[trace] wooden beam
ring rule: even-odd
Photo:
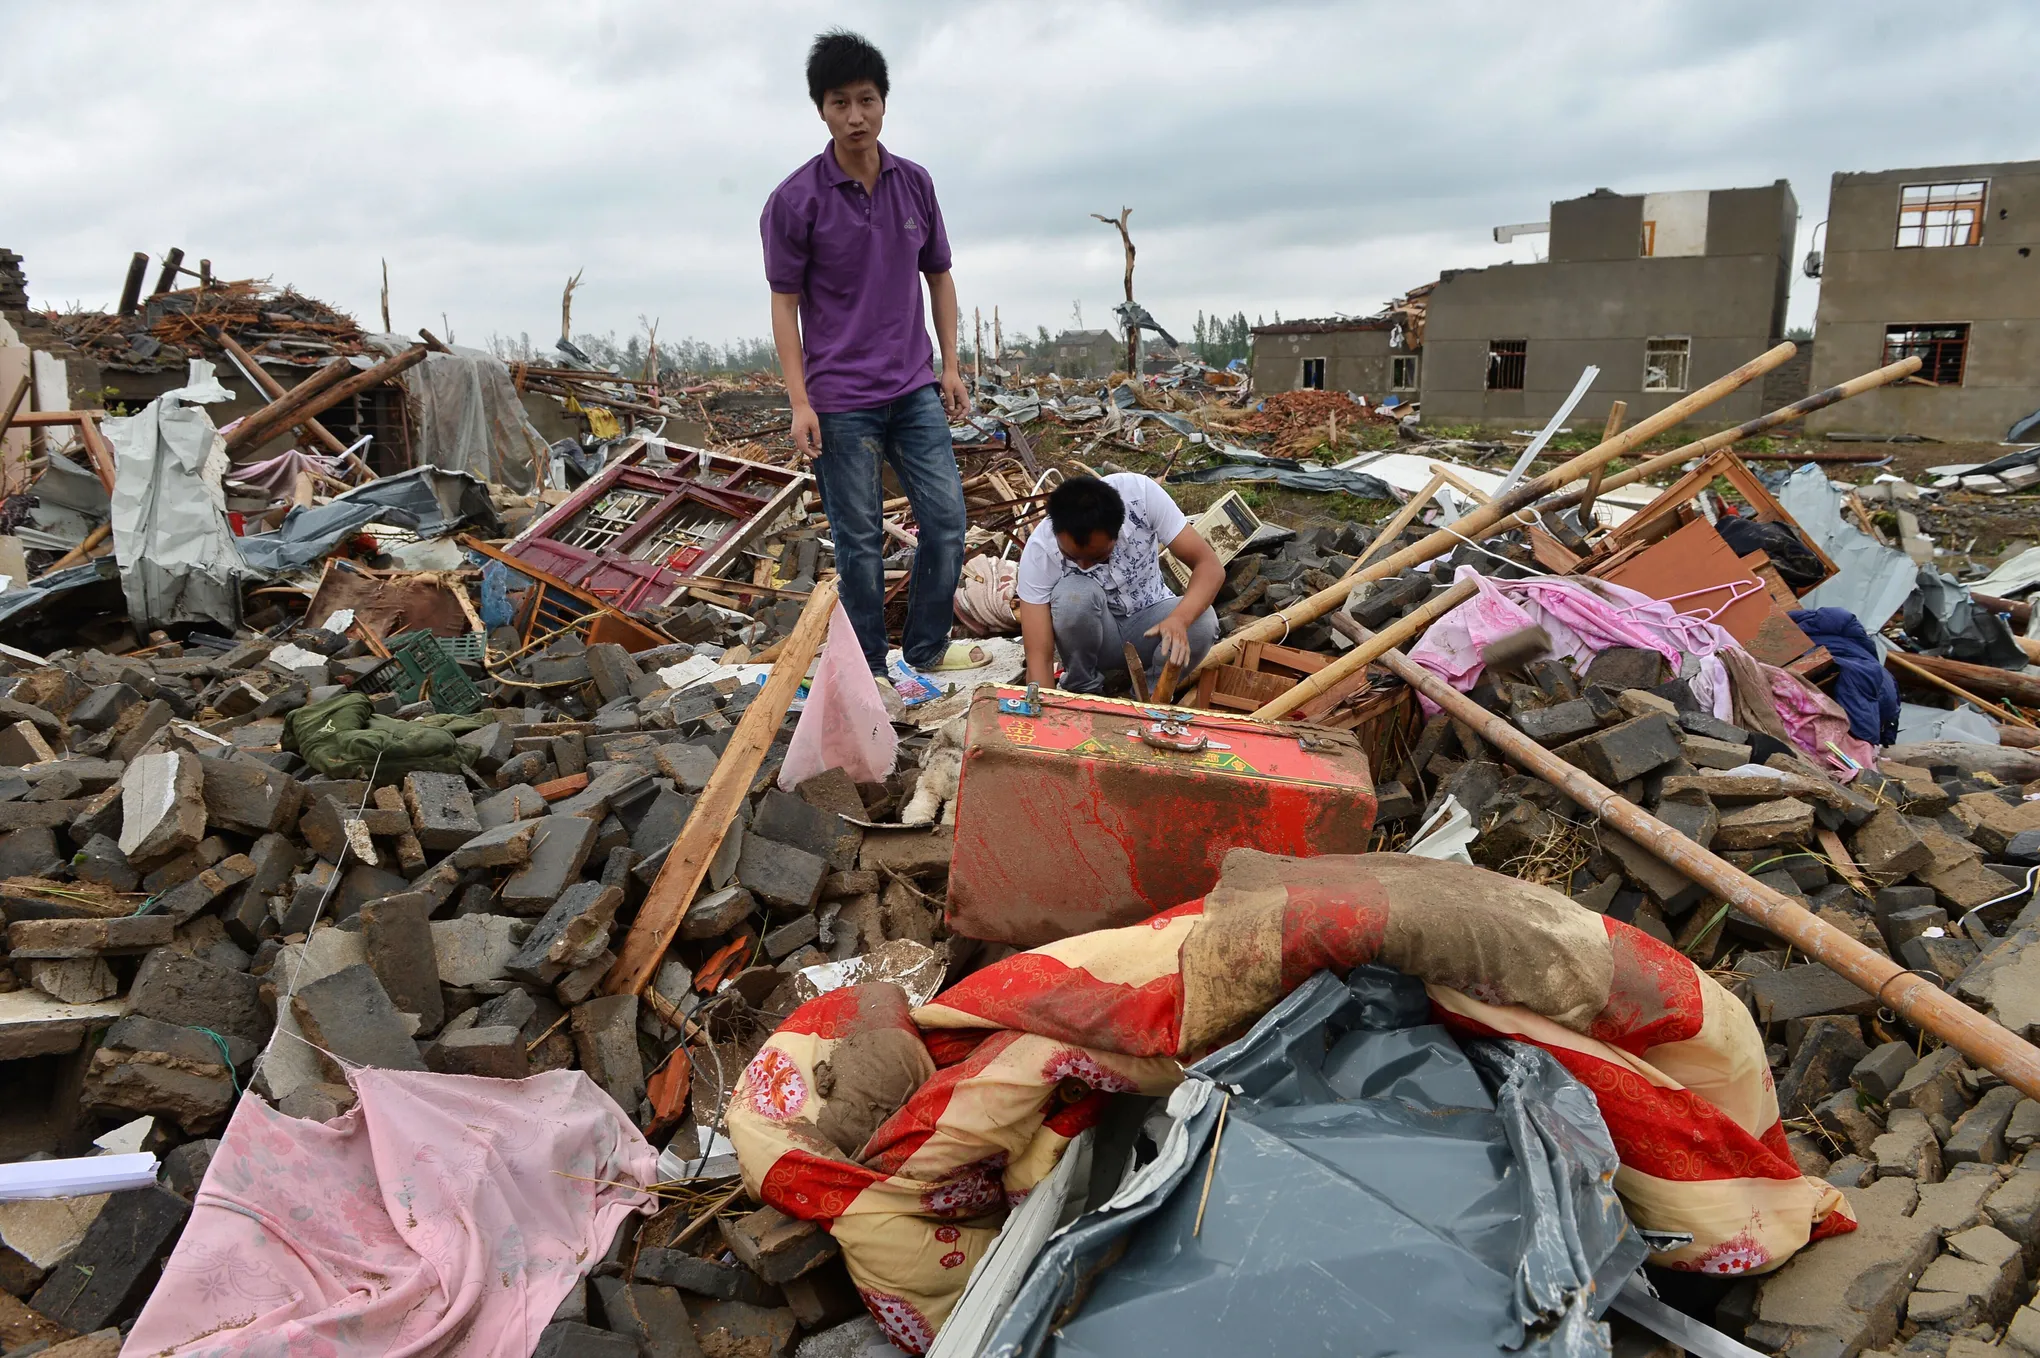
[[[2040,706],[2040,676],[2030,676],[1986,665],[1973,664],[1921,654],[1902,654],[1894,652],[1887,655],[1887,667],[1894,660],[1902,661],[1898,668],[1917,672],[1958,686],[1968,693],[2003,701],[2016,702],[2026,706]]]
[[[286,390],[276,378],[265,370],[255,358],[222,329],[211,327],[209,332],[242,371],[272,402],[286,396]],[[350,459],[357,469],[374,479],[374,472],[348,451],[348,445],[315,419],[307,419],[300,427],[331,454]]]
[[[1254,719],[1270,721],[1279,719],[1332,688],[1348,676],[1364,670],[1367,665],[1406,640],[1417,635],[1445,613],[1472,598],[1478,591],[1478,583],[1467,578],[1373,635],[1373,639],[1361,643],[1290,690],[1253,713]]]
[[[397,376],[424,360],[430,349],[421,342],[365,371],[355,372],[345,360],[335,360],[278,401],[248,417],[227,438],[228,452],[255,445],[348,399]],[[323,381],[323,386],[300,399],[305,387]],[[326,375],[339,367],[341,375],[337,380]]]
[[[2034,729],[2034,723],[2013,712],[1987,701],[1943,675],[1936,673],[1915,662],[1937,658],[1907,656],[1894,650],[1886,653],[1887,668],[1896,668],[1904,675],[1911,675],[1947,692],[1961,701],[1967,702],[2005,722],[2017,726]],[[1991,667],[1976,666],[1971,668],[1986,669]],[[1960,662],[1944,662],[1952,665]]]
[[[718,849],[733,822],[801,682],[826,637],[838,594],[834,579],[818,582],[757,696],[745,710],[722,755],[655,879],[602,987],[608,994],[640,993],[651,980],[682,923]]]
[[[151,258],[146,252],[136,252],[132,257],[118,306],[118,314],[123,317],[134,315],[139,308],[142,290]]]

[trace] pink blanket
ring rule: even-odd
[[[464,1358],[526,1358],[570,1286],[606,1249],[624,1216],[653,1203],[637,1186],[655,1182],[656,1154],[609,1099],[579,1071],[555,1071],[518,1081],[366,1069],[355,1074],[359,1106],[329,1124],[291,1118],[255,1097],[242,1098],[208,1172],[185,1230],[122,1351],[124,1355],[460,1355]]]

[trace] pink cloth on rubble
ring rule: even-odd
[[[1729,676],[1718,655],[1741,648],[1732,635],[1714,623],[1676,612],[1671,604],[1609,582],[1556,577],[1493,581],[1464,566],[1454,579],[1476,578],[1480,593],[1436,621],[1407,655],[1463,692],[1477,685],[1484,667],[1480,655],[1488,644],[1528,625],[1542,626],[1551,638],[1553,654],[1581,668],[1596,654],[1619,645],[1655,650],[1687,678],[1695,697],[1720,719],[1731,719],[1732,699]],[[1834,759],[1826,744],[1831,741],[1864,767],[1874,767],[1875,749],[1849,736],[1846,713],[1826,695],[1789,671],[1762,665],[1784,728],[1793,743],[1844,782],[1856,775]],[[1436,712],[1436,705],[1423,699],[1425,712]]]
[[[1730,707],[1729,677],[1715,653],[1737,643],[1718,626],[1675,612],[1671,605],[1618,585],[1560,577],[1494,581],[1462,566],[1454,580],[1476,579],[1480,593],[1434,622],[1407,656],[1464,692],[1477,685],[1483,669],[1481,650],[1502,637],[1530,625],[1542,626],[1550,637],[1554,655],[1582,669],[1598,653],[1618,646],[1654,650],[1664,657],[1675,673],[1685,673],[1696,698],[1717,717],[1727,719]],[[1427,713],[1437,709],[1425,700]]]
[[[655,1182],[657,1156],[610,1099],[579,1071],[554,1071],[519,1081],[370,1069],[356,1073],[357,1108],[328,1124],[288,1117],[252,1095],[241,1100],[200,1190],[185,1230],[122,1351],[124,1355],[460,1355],[464,1358],[527,1358],[562,1298],[605,1250],[626,1214],[651,1206],[651,1196],[628,1186]]]

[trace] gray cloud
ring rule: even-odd
[[[1660,4],[1139,4],[758,4],[714,7],[615,0],[593,5],[120,3],[62,6],[0,0],[0,24],[23,55],[0,88],[0,243],[23,252],[40,303],[110,305],[131,252],[181,246],[228,276],[272,276],[371,319],[386,257],[399,328],[450,322],[460,340],[555,331],[561,282],[582,269],[575,329],[633,331],[641,314],[659,319],[662,336],[725,339],[767,329],[756,222],[765,194],[825,141],[800,73],[807,38],[830,23],[857,26],[887,51],[894,75],[886,144],[933,170],[948,216],[962,301],[1019,328],[1105,322],[1120,285],[1118,238],[1088,214],[1132,206],[1142,301],[1185,332],[1195,311],[1298,315],[1365,311],[1443,269],[1527,258],[1529,245],[1495,246],[1490,226],[1544,217],[1548,201],[1604,185],[1627,192],[1791,181],[1802,207],[1801,249],[1821,217],[1832,172],[2034,156],[2039,97],[2028,74],[2040,13],[2019,4]],[[1792,319],[1810,323],[1816,285],[1796,279]]]

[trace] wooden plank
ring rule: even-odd
[[[1270,665],[1304,674],[1314,673],[1331,662],[1332,657],[1314,652],[1268,643],[1261,643],[1260,664],[1248,667],[1266,671],[1264,667]]]
[[[606,994],[640,993],[653,977],[697,893],[711,861],[735,819],[798,688],[826,636],[837,598],[836,582],[827,579],[815,587],[762,688],[744,712],[710,778],[668,854],[602,986]]]

